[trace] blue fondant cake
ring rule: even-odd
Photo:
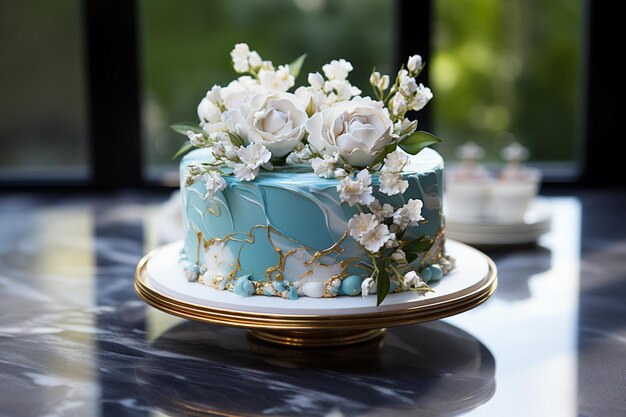
[[[330,297],[340,295],[360,295],[362,282],[371,275],[373,262],[367,251],[349,233],[348,221],[359,212],[358,208],[341,202],[337,187],[341,180],[322,178],[314,174],[308,166],[291,166],[262,172],[253,181],[245,182],[226,176],[226,187],[211,197],[206,197],[206,183],[201,179],[189,186],[181,185],[186,232],[181,258],[191,269],[188,276],[198,270],[196,278],[202,283],[218,289],[229,289],[241,295],[277,295],[291,300],[303,295],[314,297]],[[416,226],[406,228],[402,239],[410,242],[431,240],[431,247],[402,266],[403,270],[423,271],[428,278],[434,275],[431,270],[447,271],[451,266],[443,251],[444,235],[442,216],[442,179],[443,161],[437,151],[426,149],[415,156],[411,156],[401,176],[409,182],[405,193],[390,196],[380,193],[378,175],[372,175],[373,196],[384,206],[400,207],[410,199],[423,201],[422,218]],[[187,154],[180,164],[183,183],[190,164],[200,164],[210,158],[210,150],[199,149]],[[399,276],[391,279],[396,291],[408,288]]]

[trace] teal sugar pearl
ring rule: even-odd
[[[343,294],[353,296],[361,294],[361,288],[362,278],[357,275],[351,275],[343,279],[341,286],[341,290]]]
[[[427,283],[431,281],[432,279],[433,274],[429,266],[421,271],[419,275],[420,275],[423,281]]]
[[[443,272],[440,266],[438,265],[431,265],[428,269],[430,270],[432,274],[431,281],[439,281],[443,276]]]

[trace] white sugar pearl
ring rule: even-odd
[[[307,282],[302,285],[302,290],[303,294],[309,297],[318,298],[323,297],[324,291],[324,287],[323,283],[319,282]]]

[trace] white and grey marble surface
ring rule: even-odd
[[[198,415],[255,416],[552,416],[626,416],[626,224],[623,213],[626,200],[624,192],[596,192],[550,198],[554,216],[553,229],[535,246],[484,249],[499,267],[499,289],[487,303],[463,314],[435,322],[392,329],[383,342],[340,349],[312,350],[285,349],[255,342],[242,330],[182,320],[152,309],[139,300],[133,289],[134,268],[142,255],[165,240],[176,238],[175,210],[162,204],[169,195],[131,193],[84,197],[34,194],[0,195],[0,417],[47,416],[194,416]]]

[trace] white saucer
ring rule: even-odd
[[[526,213],[522,222],[512,223],[498,222],[490,219],[476,220],[463,220],[446,217],[446,236],[464,243],[485,245],[520,244],[536,242],[540,236],[544,234],[550,230],[551,222],[551,210],[549,202],[545,199],[541,198],[537,198]]]

